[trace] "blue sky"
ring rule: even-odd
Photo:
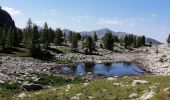
[[[16,26],[22,28],[26,26],[26,22],[28,18],[32,18],[33,22],[42,27],[45,21],[53,28],[69,29],[77,31],[89,31],[104,28],[108,28],[114,31],[120,31],[127,32],[139,35],[146,35],[147,37],[151,37],[165,43],[167,37],[170,32],[170,8],[169,3],[170,5],[170,0],[0,0],[0,5],[11,14],[14,20],[15,20]]]

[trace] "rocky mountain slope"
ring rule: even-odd
[[[100,39],[101,38],[107,33],[111,33],[110,32],[115,35],[116,35],[120,38],[124,38],[125,36],[129,34],[130,33],[122,32],[115,32],[107,28],[104,28],[102,29],[90,31],[84,31],[79,33],[82,35],[91,35],[95,33],[96,31],[96,33]],[[162,44],[160,42],[154,39],[150,38],[146,38],[146,43],[149,44],[149,43],[156,44]],[[66,29],[64,29],[63,32],[65,32],[67,34],[72,30]]]
[[[8,13],[4,10],[0,8],[0,28],[4,27],[6,25],[8,27],[15,27],[15,23],[11,16],[8,14],[10,13]]]

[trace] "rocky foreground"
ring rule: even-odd
[[[163,77],[165,76],[145,76],[139,77],[134,77],[114,78],[111,77],[106,79],[92,81],[90,82],[75,84],[69,84],[62,86],[58,87],[54,87],[47,90],[39,91],[31,93],[22,93],[16,97],[16,100],[18,100],[18,97],[25,100],[35,100],[39,99],[44,100],[48,99],[49,100],[104,100],[102,99],[109,100],[169,100],[170,89],[169,87],[170,85],[169,76]]]
[[[98,63],[109,62],[117,62],[121,61],[130,62],[138,64],[145,70],[155,75],[170,75],[170,48],[166,45],[158,45],[160,46],[146,47],[142,48],[134,50],[135,51],[129,51],[115,52],[104,50],[99,50],[99,55],[86,55],[79,53],[56,54],[55,53],[56,59],[67,60],[71,60],[75,63],[80,62],[94,62]],[[54,62],[46,62],[26,57],[15,57],[5,56],[1,56],[0,59],[1,62],[0,67],[0,80],[11,80],[15,81],[17,80],[22,83],[24,80],[29,79],[37,80],[39,78],[35,75],[30,73],[38,72],[43,73],[51,73],[59,75],[63,75],[62,71],[61,70],[61,65],[58,64]]]

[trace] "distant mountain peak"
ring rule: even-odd
[[[94,34],[95,31],[96,33],[100,39],[101,38],[105,35],[105,34],[110,32],[114,35],[116,35],[120,38],[123,38],[127,35],[129,35],[129,33],[123,32],[115,32],[111,30],[108,28],[105,28],[97,30],[86,32],[87,31],[81,32],[79,32],[83,35],[90,35]],[[146,38],[146,43],[150,43],[150,42],[154,44],[162,44],[160,42],[154,39],[150,38]]]
[[[105,31],[113,31],[108,28],[103,28],[101,29],[95,31],[99,31],[102,30]]]
[[[91,31],[83,31],[79,33],[82,35],[93,35],[96,31],[96,35],[97,34],[99,38],[102,38],[105,34],[110,32],[114,35],[116,35],[120,38],[123,38],[127,35],[129,35],[129,33],[123,32],[115,32],[113,31],[108,28],[104,28],[100,29]],[[150,38],[146,38],[146,43],[150,43],[150,42],[154,44],[162,44],[160,42],[154,39]],[[63,32],[66,34],[70,34],[68,33],[72,30],[67,29],[63,29]]]

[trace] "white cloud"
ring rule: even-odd
[[[54,28],[60,26],[58,25],[62,25],[61,24],[60,20],[54,19],[46,19],[42,20],[35,20],[34,23],[39,26],[43,27],[46,21],[49,27],[53,27]]]
[[[15,16],[16,15],[20,15],[22,13],[20,11],[10,7],[2,7],[3,10],[7,11],[10,15]]]
[[[97,23],[100,25],[104,25],[107,26],[105,25],[110,26],[121,26],[130,27],[134,27],[138,25],[144,24],[145,23],[149,23],[147,22],[152,21],[159,15],[155,14],[152,14],[146,17],[139,17],[125,18],[116,18],[116,17],[111,19],[105,18],[101,18],[97,20]]]
[[[131,27],[135,27],[138,20],[139,21],[144,19],[139,19],[141,20],[134,18],[124,19],[120,19],[116,18],[110,19],[100,18],[102,19],[99,19],[97,23],[100,25],[102,25],[107,26],[105,25],[110,26],[122,26]]]
[[[135,22],[132,22],[125,24],[129,27],[135,27],[136,25],[136,23]]]
[[[100,21],[98,23],[102,25],[122,25],[124,22],[120,20],[116,19],[106,19],[102,18],[98,20]]]
[[[145,19],[141,17],[139,17],[138,20],[140,21],[144,21]]]
[[[91,16],[74,16],[76,17],[73,17],[72,16],[71,21],[78,22],[76,23],[85,22],[83,21],[88,20],[92,18]]]
[[[153,17],[157,17],[157,14],[152,14]]]
[[[51,15],[56,16],[57,15],[57,11],[55,10],[51,10],[50,13]]]

